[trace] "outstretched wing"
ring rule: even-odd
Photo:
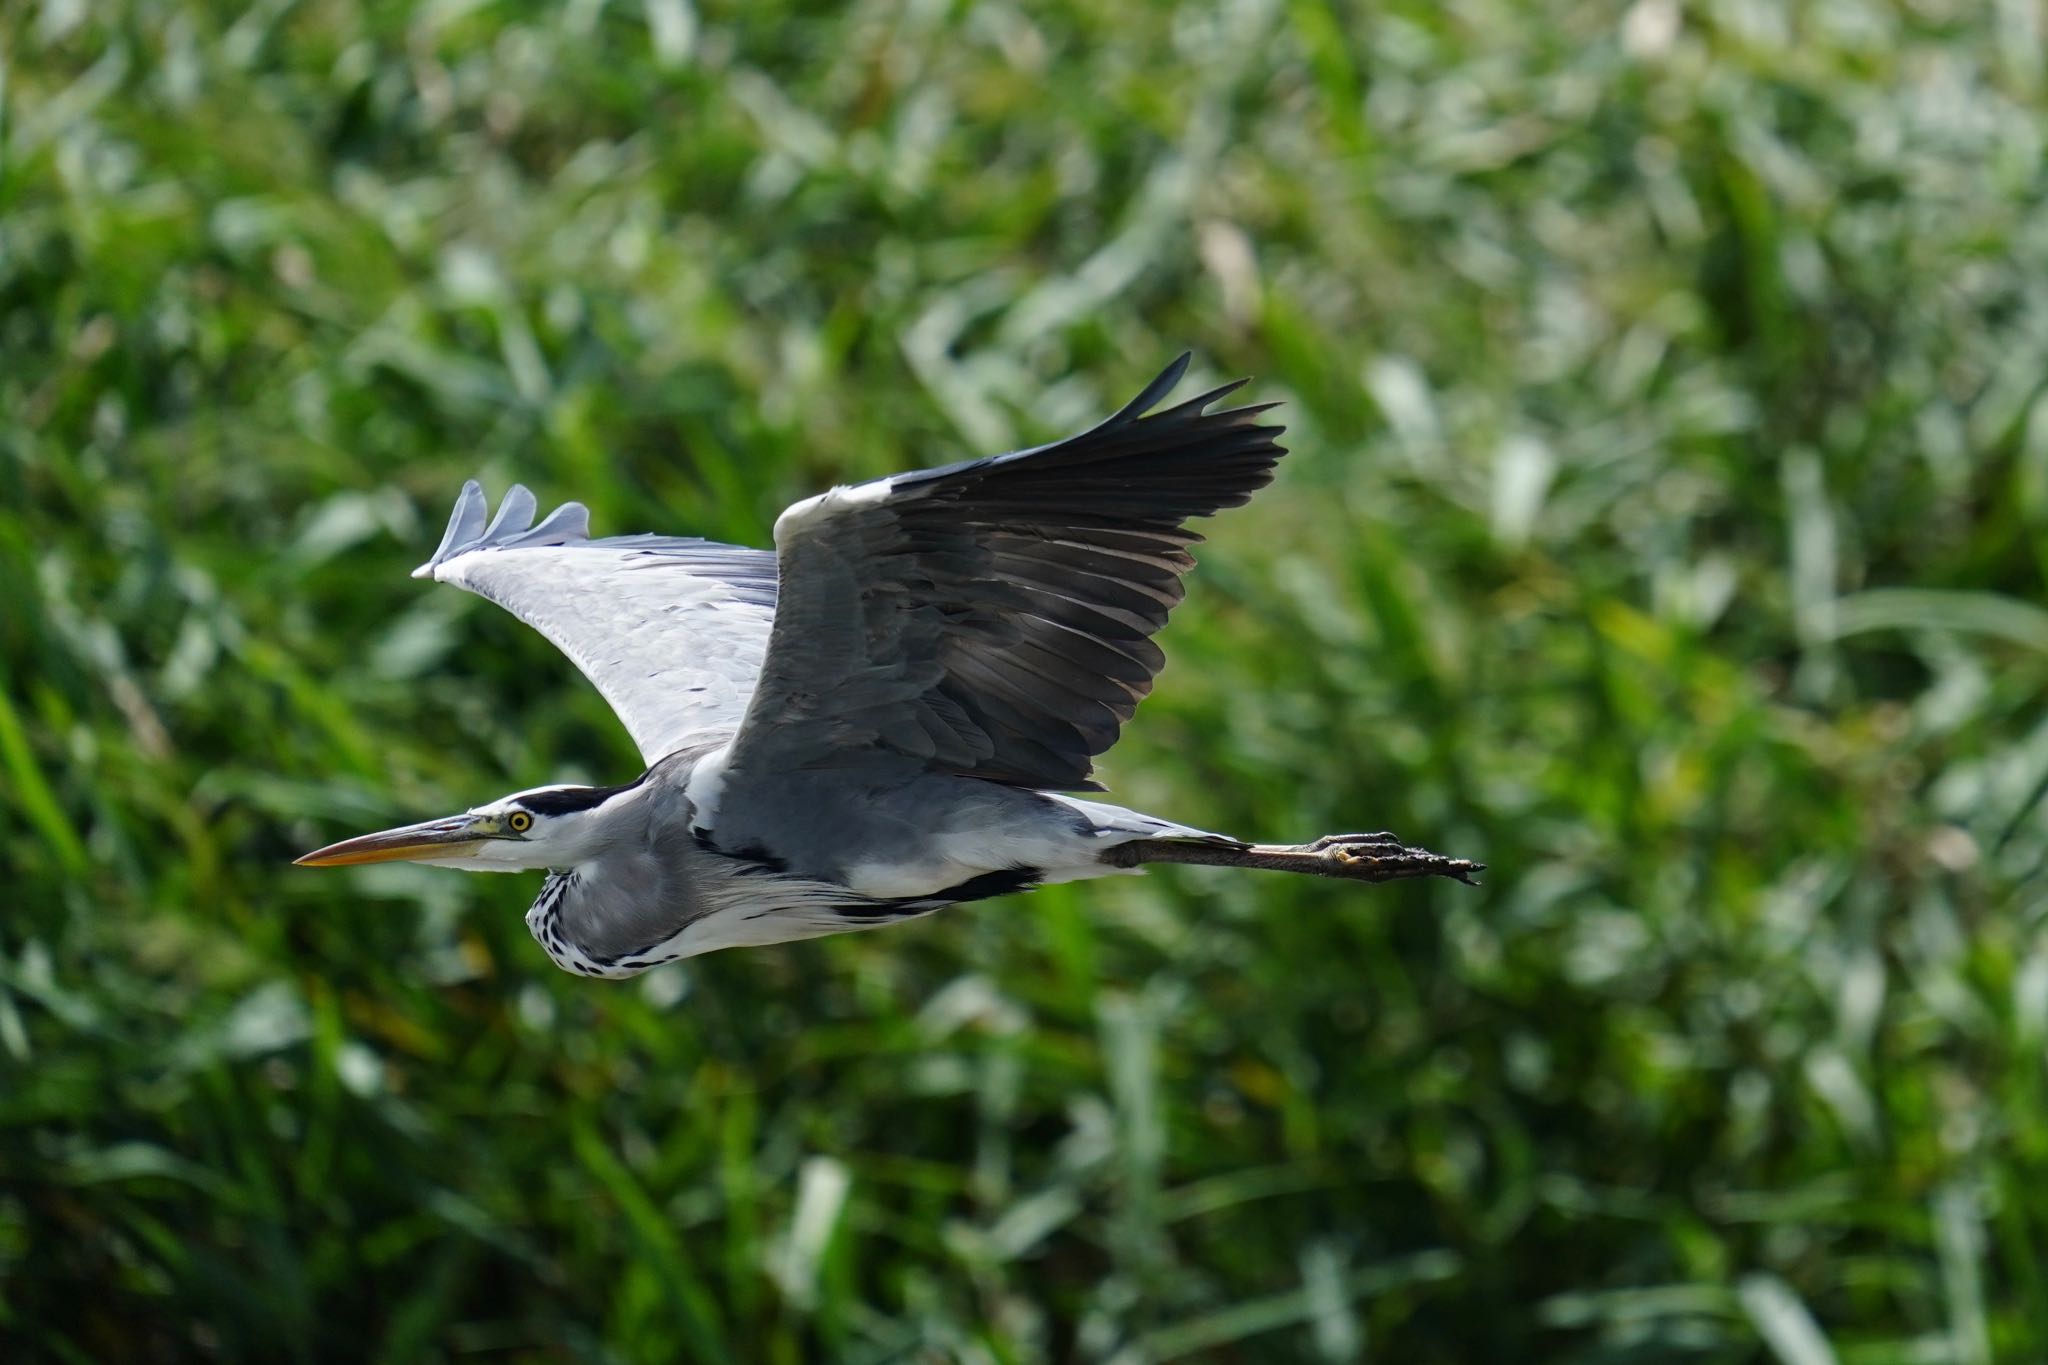
[[[775,524],[782,596],[759,681],[728,763],[736,776],[829,766],[880,750],[913,757],[938,770],[1029,787],[1088,790],[1093,757],[1111,746],[1164,662],[1151,638],[1181,598],[1197,535],[1183,528],[1187,519],[1243,503],[1272,477],[1280,429],[1254,420],[1272,404],[1208,412],[1236,383],[1146,417],[1187,368],[1184,354],[1122,411],[1088,432],[1049,446],[841,487],[790,507]]]
[[[595,685],[627,729],[648,765],[697,737],[728,736],[738,726],[760,670],[777,599],[777,565],[773,553],[698,539],[642,535],[590,539],[587,510],[568,502],[534,526],[535,497],[521,485],[508,490],[495,517],[485,524],[487,501],[479,483],[465,483],[440,547],[413,575],[458,585],[500,605],[555,643]]]

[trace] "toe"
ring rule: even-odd
[[[1366,846],[1398,848],[1404,846],[1398,836],[1388,831],[1323,835],[1308,846],[1313,851],[1324,851],[1332,848]]]

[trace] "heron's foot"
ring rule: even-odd
[[[1446,877],[1471,885],[1477,885],[1476,874],[1485,869],[1485,864],[1408,846],[1390,831],[1381,833],[1326,835],[1305,846],[1304,851],[1318,855],[1330,865],[1328,875],[1375,882],[1428,877]]]

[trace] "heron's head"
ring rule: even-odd
[[[296,859],[299,865],[336,866],[400,860],[474,871],[512,871],[567,868],[591,858],[609,842],[622,799],[629,799],[638,784],[619,787],[552,786],[516,793],[460,814],[360,836],[330,845]]]

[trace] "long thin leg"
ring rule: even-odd
[[[1127,842],[1105,852],[1102,861],[1121,868],[1161,862],[1277,870],[1369,882],[1381,882],[1428,877],[1447,877],[1473,886],[1484,864],[1407,846],[1391,832],[1328,835],[1304,845],[1243,845],[1191,840],[1152,839]]]

